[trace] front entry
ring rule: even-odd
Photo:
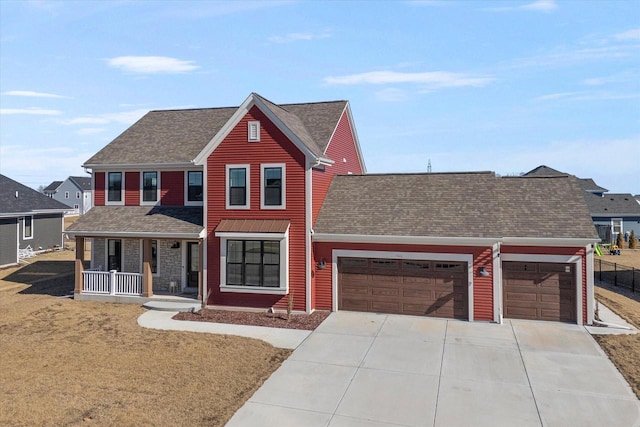
[[[191,288],[198,289],[198,280],[200,268],[199,242],[187,242],[187,266],[186,283],[186,287]]]

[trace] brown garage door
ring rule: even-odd
[[[467,264],[459,262],[426,261],[387,259],[347,258],[339,258],[338,273],[338,309],[343,310],[405,314],[464,319],[468,319],[467,273]]]
[[[503,297],[504,317],[510,318],[576,322],[576,284],[574,264],[548,263],[503,262]]]

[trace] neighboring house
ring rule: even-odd
[[[608,193],[607,189],[599,186],[591,179],[582,179],[556,170],[547,166],[542,165],[522,175],[526,177],[567,176],[576,181],[577,185],[585,191],[584,196],[597,232],[602,242],[607,243],[615,242],[619,233],[626,234],[634,230],[636,235],[640,235],[640,205],[634,196],[630,194]]]
[[[93,201],[92,192],[92,182],[91,177],[77,177],[69,176],[66,180],[53,182],[43,190],[44,194],[70,207],[80,215],[83,215],[91,209]]]
[[[132,296],[150,297],[154,292],[167,291],[173,282],[210,306],[285,309],[292,298],[294,311],[349,310],[413,314],[500,322],[503,316],[589,323],[593,320],[593,245],[597,240],[580,188],[569,178],[498,178],[492,173],[367,175],[348,101],[277,105],[254,93],[240,107],[150,112],[85,163],[92,170],[95,207],[66,230],[77,238],[75,298],[120,300]],[[97,271],[82,271],[84,239],[93,239],[91,264]]]
[[[17,264],[19,260],[19,249],[25,249],[29,247],[35,251],[63,246],[63,216],[66,206],[42,194],[3,175],[0,175],[0,267]]]

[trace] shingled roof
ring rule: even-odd
[[[578,178],[574,175],[556,170],[545,165],[541,165],[522,175],[525,177],[548,177],[569,176],[576,180],[579,187],[587,192],[594,193],[600,193],[607,192],[608,190],[596,184],[594,180],[590,178]]]
[[[88,191],[91,190],[91,177],[70,176],[69,179],[71,181],[79,188],[84,191]]]
[[[525,237],[532,238],[573,238],[598,239],[581,191],[574,181],[565,176],[559,177],[529,178],[515,177],[499,178],[490,172],[472,173],[392,174],[350,175],[335,176],[314,227],[315,233],[322,234],[408,236],[432,237],[485,238]]]
[[[145,206],[96,206],[68,227],[65,232],[72,234],[91,236],[98,236],[105,235],[116,236],[125,235],[133,237],[143,237],[151,234],[156,237],[197,238],[203,229],[203,207]]]
[[[636,216],[640,217],[640,205],[633,195],[629,193],[620,194],[612,193],[607,193],[601,197],[597,195],[589,194],[586,195],[586,201],[592,216]]]
[[[37,211],[52,211],[61,212],[69,209],[69,207],[37,191],[7,177],[0,174],[0,216],[10,216],[13,214],[21,214],[34,213]]]
[[[46,187],[43,191],[46,192],[53,192],[64,182],[62,181],[54,181]]]
[[[194,160],[197,156],[232,117],[239,107],[153,111],[148,113],[105,147],[85,162],[85,166],[120,164],[173,164],[188,163]],[[256,94],[251,95],[256,97],[293,132],[315,155],[319,156],[323,154],[346,106],[348,101],[337,101],[297,104],[276,104]]]

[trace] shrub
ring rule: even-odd
[[[623,235],[620,231],[617,236],[616,244],[620,250],[621,249],[624,248],[624,240]]]
[[[635,234],[635,230],[632,230],[629,237],[629,248],[631,249],[635,249],[637,246],[637,239]]]

